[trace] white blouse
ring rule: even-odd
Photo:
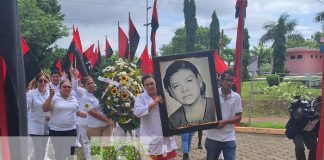
[[[78,102],[74,96],[70,96],[70,97],[66,99],[62,97],[60,93],[56,93],[53,98],[52,103],[52,107],[50,111],[51,117],[49,123],[50,128],[51,130],[60,131],[65,131],[69,130],[76,129],[76,125],[77,117],[76,112],[80,111]]]
[[[102,114],[101,107],[99,103],[99,101],[93,94],[88,92],[86,89],[79,87],[78,86],[78,80],[74,80],[73,78],[72,83],[72,88],[79,97],[81,97],[79,102],[82,110],[86,110],[88,112],[93,109],[96,109],[96,111]],[[87,119],[87,127],[92,128],[94,128],[106,126],[108,125],[107,123],[92,116],[93,115],[88,114]],[[85,121],[79,121],[80,126],[81,125],[85,125]],[[87,105],[88,107],[85,106]]]
[[[149,111],[148,112],[148,107],[150,103],[152,103],[153,99],[146,93],[148,92],[145,92],[141,94],[135,99],[134,114],[141,119],[140,130],[141,143],[142,143],[148,147],[148,154],[151,155],[160,155],[164,153],[170,152],[175,149],[177,149],[177,147],[175,139],[173,136],[169,137],[163,137],[160,117],[159,106],[156,107]]]
[[[45,116],[50,114],[48,113],[50,112],[43,112],[42,106],[44,102],[45,102],[49,95],[49,93],[46,89],[45,91],[46,92],[42,95],[37,88],[27,92],[27,107],[28,127],[28,134],[41,135],[47,135],[48,133],[48,128],[44,126],[47,126],[47,121],[45,121]]]

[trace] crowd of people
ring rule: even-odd
[[[99,101],[94,95],[96,88],[95,82],[92,77],[85,77],[80,81],[78,77],[78,71],[71,68],[71,81],[66,74],[61,75],[57,70],[52,71],[50,77],[41,72],[27,87],[28,127],[28,131],[34,146],[34,156],[36,160],[41,160],[45,158],[46,151],[48,147],[48,139],[52,141],[56,159],[71,159],[74,152],[74,146],[77,146],[80,141],[86,159],[91,159],[91,139],[97,137],[102,146],[110,145],[113,134],[113,130],[116,124],[102,113]],[[135,98],[134,110],[134,114],[141,119],[140,130],[140,137],[150,137],[150,141],[140,141],[149,148],[147,154],[153,159],[173,159],[176,155],[177,144],[174,137],[164,137],[162,133],[162,129],[159,110],[160,104],[164,101],[157,91],[155,79],[153,75],[143,75],[142,82],[145,91]],[[206,131],[207,138],[205,146],[207,151],[207,160],[215,159],[223,149],[225,159],[231,158],[235,157],[235,141],[233,124],[241,119],[242,108],[239,95],[229,89],[234,81],[234,75],[230,71],[224,73],[221,79],[222,88],[220,90],[221,106],[228,107],[223,109],[223,120],[219,121],[218,129],[213,129]],[[186,133],[182,135],[183,159],[189,159],[189,152],[191,143],[192,133]],[[184,70],[188,72],[188,76],[193,76],[198,83],[204,83],[200,81],[200,75],[190,68],[183,68],[171,74],[168,81],[172,81],[172,76],[178,72]],[[177,91],[173,88],[168,91],[173,95],[176,100],[183,101],[174,95]],[[202,103],[208,103],[208,98],[199,96]],[[201,139],[202,135],[202,131],[200,131],[200,140],[198,146],[202,149]],[[186,102],[184,102],[182,107],[187,107]],[[204,88],[200,91],[204,94]],[[216,119],[216,117],[211,117],[211,119]],[[202,117],[207,117],[203,114]],[[214,112],[212,115],[216,116]]]
[[[52,71],[51,76],[41,73],[27,86],[27,98],[28,132],[34,145],[34,158],[37,160],[44,160],[49,138],[53,145],[56,159],[71,159],[75,148],[80,142],[86,159],[91,159],[91,139],[97,137],[101,145],[105,146],[112,143],[113,131],[116,124],[108,117],[102,113],[101,107],[98,99],[94,94],[96,88],[96,84],[91,76],[85,77],[79,81],[77,70],[71,69],[71,81],[66,74],[60,75],[59,71]],[[236,146],[234,124],[240,122],[242,118],[242,105],[240,95],[233,91],[232,87],[235,81],[235,72],[226,69],[220,77],[218,90],[220,105],[222,113],[222,120],[218,120],[215,129],[211,129],[204,131],[206,136],[205,147],[207,153],[206,160],[217,160],[222,153],[225,160],[234,160],[236,156]],[[165,100],[158,94],[155,79],[153,75],[144,75],[142,78],[142,83],[144,87],[144,92],[138,95],[135,100],[134,107],[134,113],[141,121],[139,132],[140,137],[149,137],[150,141],[140,141],[148,148],[147,155],[154,160],[164,160],[176,158],[177,145],[174,136],[166,137],[163,136],[159,108]],[[210,120],[216,120],[216,111],[208,110],[208,116],[206,111],[210,98],[205,96],[206,87],[203,83],[201,76],[197,70],[188,63],[178,61],[179,68],[165,77],[165,86],[171,97],[183,104],[179,109],[187,112],[176,112],[169,118],[173,121],[171,126],[176,127],[188,120],[186,116],[189,107],[194,106],[194,102],[201,103],[200,107],[206,107],[199,118]],[[309,157],[313,157],[316,149],[316,138],[309,139],[309,134],[314,133],[313,129],[317,125],[312,125],[312,121],[308,121],[300,132],[295,133],[292,138],[296,146],[296,157],[305,157],[300,151],[304,151],[303,144],[305,143],[310,150]],[[183,159],[188,160],[193,132],[181,134]],[[182,99],[179,95],[188,86],[192,87],[197,83],[200,92],[195,99]],[[183,80],[173,78],[180,72],[184,72],[187,77]],[[202,150],[202,131],[199,131],[199,139],[198,148]],[[319,108],[321,100],[316,100],[310,105]],[[178,85],[174,87],[174,81]],[[172,116],[177,113],[179,116]],[[310,142],[307,140],[315,140]]]

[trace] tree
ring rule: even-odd
[[[250,53],[249,52],[249,46],[250,48],[249,39],[250,37],[247,29],[245,28],[243,32],[244,33],[243,48],[243,56],[242,60],[243,72],[243,80],[248,80],[250,78],[249,73],[247,67],[249,64]]]
[[[219,49],[220,32],[219,23],[218,17],[217,17],[216,13],[215,9],[212,15],[212,22],[210,24],[210,49],[215,50],[215,49]]]
[[[225,48],[223,52],[223,53],[220,54],[220,57],[225,61],[226,61],[229,68],[232,66],[230,65],[234,63],[235,54],[235,50],[232,48]]]
[[[266,66],[270,65],[271,61],[271,50],[272,52],[271,48],[266,47],[263,43],[259,43],[258,46],[253,46],[253,49],[251,50],[251,54],[257,56],[258,56],[258,70],[259,72],[263,71],[261,69],[262,66]]]
[[[294,34],[292,35],[288,35],[287,38],[287,48],[303,47],[305,46],[305,43],[306,41],[302,35],[298,34]]]
[[[319,23],[322,23],[323,34],[324,32],[324,11],[322,12],[317,13],[316,18],[315,16],[315,21]]]
[[[46,68],[50,68],[51,63],[46,63],[51,60],[49,58],[52,56],[47,56],[53,54],[53,48],[52,44],[57,40],[62,37],[67,36],[67,28],[63,24],[63,15],[57,9],[61,7],[54,7],[52,10],[51,7],[45,7],[45,5],[40,4],[57,4],[57,0],[44,0],[40,3],[42,1],[31,0],[19,0],[18,5],[19,3],[19,14],[21,25],[21,32],[24,36],[34,56],[38,61],[42,67]],[[38,7],[42,6],[42,8]]]
[[[260,42],[263,43],[269,41],[273,41],[272,47],[273,49],[273,60],[272,73],[283,73],[284,71],[284,66],[286,59],[285,60],[286,48],[286,38],[290,32],[291,34],[296,26],[296,22],[294,20],[290,21],[289,19],[289,15],[285,14],[282,14],[279,19],[277,23],[272,22],[263,26],[263,28],[267,30],[265,34],[261,37]]]
[[[169,44],[164,44],[160,49],[161,56],[162,55],[170,55],[175,54],[186,53],[186,48],[185,39],[186,37],[185,28],[183,27],[176,29],[174,36]],[[210,49],[210,44],[209,46],[210,38],[210,33],[209,28],[201,26],[199,26],[196,33],[196,40],[194,44],[194,50],[197,51],[205,51]],[[230,43],[231,39],[226,36],[227,35],[224,36],[225,46],[226,46]]]
[[[194,46],[196,35],[196,31],[198,27],[196,16],[196,10],[195,1],[193,0],[184,0],[184,9],[183,9],[185,20],[186,42],[186,52],[193,52],[194,50]]]

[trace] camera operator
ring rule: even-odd
[[[294,101],[291,105],[289,109],[290,114],[290,118],[286,125],[286,135],[289,139],[293,139],[295,146],[295,150],[296,160],[306,160],[304,143],[309,151],[308,160],[316,160],[317,139],[318,133],[319,123],[319,114],[308,101],[303,101],[302,96],[296,96]],[[314,101],[311,103],[314,104]]]

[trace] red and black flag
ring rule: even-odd
[[[25,154],[27,143],[23,142],[24,138],[20,138],[19,136],[27,136],[26,95],[25,85],[24,62],[21,50],[21,44],[19,20],[17,0],[2,0],[0,7],[0,23],[1,21],[0,30],[0,133],[1,139],[0,146],[0,159],[10,160],[23,159],[28,156]]]
[[[128,52],[129,54],[129,48],[128,39],[126,35],[122,29],[119,25],[119,22],[118,25],[118,33],[119,49],[119,57],[123,59],[126,59],[124,58],[128,59],[129,55]]]
[[[107,37],[106,39],[106,45],[105,54],[106,58],[110,58],[112,56],[113,52],[113,51],[109,43]]]
[[[94,66],[94,68],[99,68],[101,66],[102,62],[101,57],[101,53],[99,44],[99,40],[98,42],[98,45],[96,54],[95,55],[96,60]]]
[[[56,70],[59,71],[61,77],[62,73],[62,67],[60,58],[58,58],[54,63],[52,69],[52,70]]]
[[[91,72],[94,66],[94,63],[91,61],[93,61],[94,53],[94,44],[90,44],[92,45],[83,53],[83,60],[85,65],[88,72],[89,73]]]
[[[70,66],[78,68],[79,73],[83,76],[79,78],[81,78],[84,76],[88,76],[88,73],[85,65],[83,60],[81,56],[81,49],[82,49],[80,40],[78,30],[76,32],[73,28],[73,38],[71,43],[69,47],[66,55],[64,61],[64,65],[63,67],[65,72],[69,74],[69,70]]]
[[[139,66],[142,73],[142,75],[153,74],[154,70],[153,69],[153,64],[152,60],[149,56],[147,47],[146,45],[137,63],[138,67]]]
[[[153,57],[157,56],[156,43],[155,38],[157,29],[159,28],[158,17],[156,4],[157,2],[157,0],[154,0],[153,13],[152,12],[151,27],[152,27],[151,32],[151,57]]]
[[[140,37],[131,19],[130,14],[129,12],[129,29],[130,49],[129,51],[130,55],[130,61],[133,61],[133,59],[135,55],[138,45],[140,38]]]
[[[246,12],[247,2],[248,4],[247,0],[237,0],[236,3],[235,7],[236,11],[235,14],[235,18],[238,18],[240,14],[240,9],[242,4],[244,17],[246,16]]]
[[[25,74],[26,85],[28,85],[29,82],[41,72],[41,69],[38,63],[30,51],[29,47],[25,40],[23,36],[21,36],[22,50],[24,60]]]

